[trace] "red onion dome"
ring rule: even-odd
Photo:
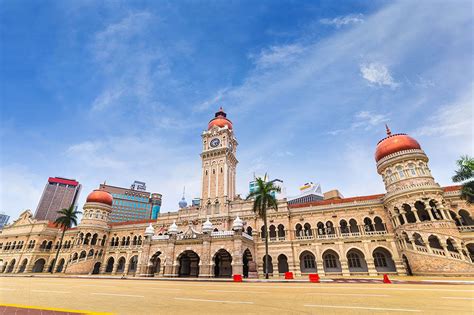
[[[229,129],[233,129],[232,122],[228,119],[225,117],[227,116],[222,107],[220,107],[219,111],[215,113],[215,118],[214,118],[209,122],[208,126],[208,130],[210,130],[213,126],[217,126],[221,128],[225,127],[226,125]]]
[[[376,148],[375,157],[376,162],[389,155],[400,151],[414,149],[421,149],[420,144],[413,138],[405,134],[392,134],[388,126],[386,126],[387,132],[387,137],[379,141]]]
[[[112,206],[113,200],[113,198],[111,194],[105,191],[100,189],[96,189],[87,196],[86,202],[93,202],[105,204]]]

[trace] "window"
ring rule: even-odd
[[[326,254],[324,257],[324,261],[326,268],[337,268],[337,262],[336,257],[332,254]]]
[[[400,179],[405,178],[405,174],[403,168],[401,166],[397,166],[396,168],[398,175]]]
[[[419,171],[421,175],[425,175],[425,171],[423,165],[423,163],[419,163]]]
[[[376,252],[374,255],[374,261],[375,267],[387,267],[387,263],[385,255],[379,252]]]
[[[303,265],[305,269],[311,269],[315,268],[315,261],[313,256],[309,254],[306,254],[303,258]]]
[[[411,164],[408,164],[408,167],[410,176],[416,176],[416,174],[415,165],[413,163],[409,163]]]
[[[349,253],[348,256],[348,262],[349,268],[361,268],[361,264],[359,256],[355,253]]]

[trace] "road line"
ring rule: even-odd
[[[61,291],[45,290],[38,290],[34,289],[30,291],[35,292],[51,293],[70,293],[72,292],[66,291]]]
[[[254,302],[240,301],[235,301],[217,300],[198,299],[190,298],[173,298],[176,300],[190,301],[201,302],[208,302],[219,303],[238,304],[254,304]]]
[[[237,293],[264,293],[268,294],[270,292],[260,291],[251,291],[233,290],[206,290],[206,292],[220,292]]]
[[[388,308],[367,307],[349,306],[342,306],[324,305],[308,304],[303,306],[308,307],[312,307],[329,308],[350,309],[372,310],[375,311],[385,311],[404,312],[422,312],[419,310],[408,309]]]
[[[144,298],[144,296],[140,295],[133,295],[121,294],[105,293],[90,293],[93,295],[100,295],[113,296],[130,297],[137,297]]]
[[[441,297],[444,299],[449,299],[464,300],[474,300],[474,298],[464,297]]]
[[[318,295],[337,296],[354,296],[371,297],[389,297],[392,295],[367,294],[349,294],[327,293],[306,293],[305,294],[314,295]]]

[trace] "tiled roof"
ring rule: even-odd
[[[376,195],[361,196],[355,197],[345,198],[339,199],[335,199],[316,201],[298,204],[295,204],[289,205],[289,208],[296,208],[314,206],[326,205],[335,204],[348,203],[356,201],[363,201],[374,200],[382,198],[385,194],[378,194]]]
[[[152,223],[157,221],[153,219],[145,219],[143,220],[132,221],[120,222],[116,222],[108,224],[111,226],[117,226],[130,225],[146,223]]]
[[[461,190],[462,186],[460,185],[456,185],[452,186],[449,186],[443,187],[443,191],[445,192],[449,192],[454,191]]]

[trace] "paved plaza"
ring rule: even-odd
[[[387,284],[365,283],[311,283],[307,282],[295,283],[246,283],[218,282],[98,279],[15,277],[1,277],[0,282],[0,304],[11,306],[3,309],[5,314],[17,307],[30,307],[55,311],[91,313],[134,314],[311,314],[387,314],[409,313],[432,314],[472,314],[474,310],[474,286],[456,284]]]

